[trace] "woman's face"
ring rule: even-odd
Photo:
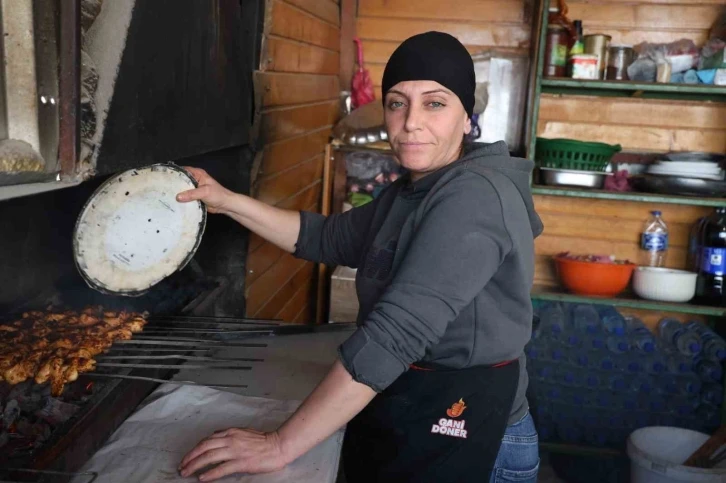
[[[397,84],[388,91],[385,98],[384,119],[391,146],[401,164],[410,171],[414,180],[422,177],[456,160],[459,156],[462,144],[463,136],[471,131],[471,126],[466,112],[459,98],[453,93],[435,81],[405,81]]]

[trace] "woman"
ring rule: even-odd
[[[358,268],[356,283],[360,304],[357,331],[339,348],[339,356],[328,374],[289,420],[275,432],[264,434],[250,430],[228,429],[203,440],[181,461],[180,472],[186,477],[210,464],[222,463],[199,477],[207,482],[234,472],[259,473],[281,469],[347,423],[342,462],[348,482],[491,481],[537,481],[536,437],[525,399],[527,380],[522,353],[531,331],[532,310],[529,294],[533,278],[533,239],[543,230],[528,188],[532,162],[509,157],[505,143],[463,146],[474,104],[475,79],[472,59],[458,40],[444,33],[430,32],[409,38],[393,53],[385,69],[382,83],[385,122],[392,150],[410,174],[397,181],[370,204],[333,217],[282,210],[226,190],[201,170],[190,170],[199,182],[199,188],[179,195],[179,202],[203,200],[211,212],[226,214],[269,241],[304,259]],[[523,454],[505,443],[497,457],[508,422],[512,433],[509,443],[530,442]]]

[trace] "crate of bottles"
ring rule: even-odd
[[[614,307],[583,304],[564,304],[547,302],[535,308],[540,320],[526,349],[530,386],[529,398],[541,441],[623,448],[630,432],[642,427],[657,425],[682,427],[709,433],[720,425],[720,413],[723,400],[722,365],[726,357],[726,342],[706,325],[696,322],[682,323],[677,320],[666,318],[660,321],[656,332],[651,332],[638,318],[622,316]]]

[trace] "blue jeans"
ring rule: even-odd
[[[527,413],[521,420],[507,427],[502,442],[490,479],[490,483],[509,483],[513,482],[524,483],[536,483],[539,467],[538,435],[531,415]]]

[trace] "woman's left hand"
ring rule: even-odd
[[[253,430],[232,428],[224,431],[218,432],[203,440],[182,459],[179,470],[183,477],[187,477],[208,466],[217,464],[219,465],[199,476],[200,481],[212,481],[234,473],[267,473],[280,470],[286,466],[287,462],[283,454],[278,432],[264,433]]]

